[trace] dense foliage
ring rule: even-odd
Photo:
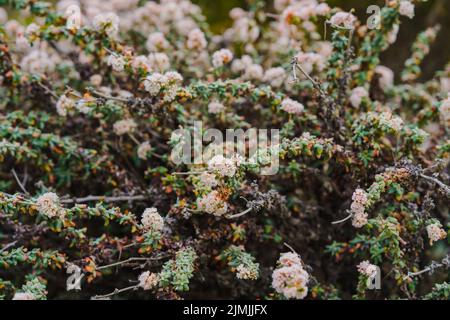
[[[186,0],[139,1],[135,0],[64,0],[54,3],[31,0],[0,0],[0,61],[0,299],[104,299],[108,298],[171,299],[189,298],[336,299],[449,299],[449,257],[448,253],[450,126],[450,64],[427,82],[418,82],[422,64],[439,30],[437,25],[419,33],[400,76],[380,64],[380,54],[395,43],[402,20],[414,18],[416,0],[387,0],[376,20],[360,21],[352,14],[318,0],[248,0],[248,10],[236,8],[229,12],[234,24],[220,36],[212,33],[199,7]],[[256,157],[246,158],[234,154],[234,147],[226,143],[218,146],[232,153],[229,157],[209,153],[202,163],[174,164],[173,153],[185,140],[177,132],[181,128],[196,134],[193,123],[200,121],[205,129],[280,129],[280,143],[270,147],[258,144]],[[280,161],[276,174],[262,174],[275,156]],[[368,284],[381,275],[380,288],[373,291]]]

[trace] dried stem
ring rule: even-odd
[[[450,187],[445,184],[436,178],[422,174],[419,175],[419,176],[424,179],[430,182],[437,184],[447,195],[448,196],[450,196]]]
[[[118,266],[129,263],[134,262],[143,261],[148,262],[152,261],[156,261],[164,259],[170,257],[170,255],[162,255],[164,256],[154,257],[156,258],[137,257],[133,257],[125,260],[102,266],[96,268],[96,270],[101,270],[113,267]]]
[[[94,300],[100,300],[105,299],[118,294],[128,291],[132,290],[136,290],[141,286],[137,285],[134,285],[132,286],[120,289],[116,289],[112,292],[108,294],[102,295],[98,295],[91,298]]]
[[[128,195],[125,195],[121,196],[112,197],[98,196],[89,196],[81,198],[63,199],[59,202],[66,204],[77,203],[83,203],[95,201],[100,201],[105,203],[118,202],[136,201],[140,201],[147,200],[149,196],[143,195],[133,195],[135,196]]]
[[[353,217],[353,214],[352,213],[350,214],[345,218],[337,221],[332,222],[333,226],[334,225],[340,224],[345,222]]]
[[[22,191],[27,195],[29,195],[29,193],[24,186],[20,180],[15,170],[16,169],[12,169],[11,171],[17,183]]]
[[[242,212],[237,214],[226,216],[227,219],[233,219],[241,217],[245,215],[253,210],[253,208],[249,207],[251,208],[249,208]]]

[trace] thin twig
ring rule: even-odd
[[[148,196],[144,195],[133,195],[135,196],[128,195],[125,195],[121,196],[112,197],[98,196],[89,196],[82,198],[63,199],[59,202],[66,204],[77,203],[83,203],[95,201],[99,201],[107,203],[115,202],[132,201],[142,201],[148,199]]]
[[[29,193],[24,186],[20,180],[15,170],[16,169],[12,169],[11,171],[17,183],[22,191],[27,195],[29,195]]]
[[[441,261],[443,262],[438,263],[433,261],[433,263],[424,269],[417,272],[408,272],[408,274],[402,279],[406,280],[409,278],[415,277],[429,272],[431,273],[436,269],[444,267],[447,267],[447,269],[450,265],[450,255],[448,255]]]
[[[200,171],[198,172],[175,172],[170,174],[175,175],[196,175],[201,174],[207,171]]]
[[[112,296],[117,295],[117,294],[132,290],[137,290],[139,287],[139,285],[134,285],[132,286],[120,289],[116,289],[112,292],[108,294],[102,295],[98,295],[91,298],[94,300],[99,300],[111,297]]]
[[[0,248],[0,253],[1,253],[14,246],[18,241],[14,241],[10,243],[5,245],[1,250]]]
[[[320,93],[321,95],[325,96],[325,93],[322,88],[320,84],[313,79],[302,67],[298,62],[297,58],[295,56],[293,59],[292,65],[293,63],[293,76],[295,81],[299,80],[298,79],[296,75],[296,71],[295,70],[296,68],[300,70],[300,71],[313,85]]]
[[[134,257],[121,261],[102,266],[96,268],[96,270],[101,270],[117,266],[133,262],[142,261],[148,262],[151,261],[156,261],[164,259],[170,257],[170,255],[164,255],[162,256],[157,257],[153,258],[139,257]]]
[[[114,97],[109,95],[107,95],[95,90],[89,90],[91,93],[99,97],[109,100],[113,100],[125,103],[129,102],[129,99],[122,98],[118,97]]]
[[[424,179],[428,181],[436,184],[441,188],[444,190],[448,197],[449,195],[450,197],[450,187],[445,184],[439,180],[433,177],[422,174],[419,175],[419,176]]]
[[[352,212],[351,214],[346,217],[346,218],[336,221],[332,222],[333,225],[340,224],[345,222],[353,217],[353,216]]]
[[[284,242],[283,244],[288,248],[294,253],[298,255],[298,254],[293,247],[288,244],[289,243]]]
[[[249,208],[244,211],[237,214],[226,216],[227,219],[233,219],[241,217],[252,211],[253,208],[249,207],[251,208]]]
[[[53,91],[44,85],[40,82],[37,82],[38,85],[42,88],[49,94],[54,98],[57,100],[59,100],[59,96]]]

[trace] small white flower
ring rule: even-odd
[[[275,269],[272,275],[272,286],[277,292],[281,294],[285,297],[289,299],[303,299],[307,296],[308,290],[308,285],[309,277],[308,273],[304,270],[302,266],[296,264],[289,267],[284,266],[280,268]]]
[[[156,287],[158,287],[157,286],[159,282],[159,275],[154,273],[149,273],[151,272],[147,271],[141,274],[138,279],[139,281],[139,286],[145,290],[150,290]]]
[[[158,212],[159,211],[155,208],[146,208],[142,216],[141,222],[145,230],[149,230],[154,231],[161,232],[164,226],[164,220]]]
[[[150,95],[155,96],[160,92],[163,86],[167,81],[167,78],[163,75],[159,73],[155,72],[147,77],[144,81],[144,86],[146,91],[150,93]]]
[[[353,107],[358,108],[361,104],[362,100],[369,97],[369,93],[367,91],[364,87],[358,87],[353,89],[350,98],[350,102]]]
[[[406,16],[411,19],[413,19],[415,15],[415,7],[413,3],[412,3],[408,0],[402,0],[400,3],[399,10],[400,14],[404,16]]]
[[[299,115],[299,114],[303,113],[304,109],[304,108],[303,104],[289,98],[286,98],[282,101],[281,105],[281,109],[287,113]]]
[[[365,211],[365,207],[368,201],[368,196],[366,192],[362,189],[356,189],[352,197],[351,212],[353,216],[352,225],[356,228],[361,228],[368,223],[368,215]]]
[[[317,71],[321,71],[325,68],[326,64],[326,59],[324,55],[318,53],[312,52],[299,52],[296,56],[297,63],[302,66],[306,73],[311,73],[315,70]]]
[[[207,172],[203,172],[200,176],[200,183],[203,185],[207,187],[214,187],[218,185],[215,175]]]
[[[238,279],[247,280],[254,280],[258,279],[258,277],[259,273],[257,268],[254,268],[246,266],[242,264],[240,264],[236,269],[236,276]]]
[[[151,52],[156,52],[170,48],[170,44],[166,39],[163,33],[159,32],[155,32],[151,34],[150,34],[147,40],[146,45],[147,50]]]
[[[62,95],[59,99],[56,105],[56,109],[58,114],[61,116],[66,116],[68,111],[73,110],[75,107],[75,101],[69,98],[66,95]]]
[[[170,61],[168,56],[164,53],[156,52],[158,53],[151,53],[148,57],[148,63],[151,69],[156,71],[163,72],[169,69],[170,67]]]
[[[126,62],[124,58],[124,57],[118,55],[112,54],[110,55],[109,55],[107,60],[107,64],[112,67],[114,71],[121,72],[124,70]]]
[[[236,174],[238,167],[235,160],[233,159],[227,158],[222,155],[217,155],[208,161],[208,169],[211,171],[223,176],[233,177]]]
[[[59,217],[63,217],[65,213],[63,209],[60,205],[59,197],[54,193],[50,192],[49,192],[42,195],[36,200],[36,204],[38,208],[40,214],[41,214],[48,217],[49,218]]]
[[[223,66],[229,63],[233,60],[233,54],[230,50],[226,49],[222,49],[218,51],[217,51],[213,54],[212,61],[214,68],[218,68]]]
[[[12,300],[36,300],[36,298],[32,293],[28,292],[16,292],[13,297]]]
[[[302,265],[302,263],[300,258],[297,253],[292,252],[282,253],[278,261],[279,264],[283,266],[288,267],[295,265]]]
[[[100,86],[103,80],[102,76],[99,74],[95,74],[90,77],[90,82],[93,86],[97,87]]]
[[[206,48],[207,44],[207,42],[204,34],[199,28],[192,30],[188,35],[187,44],[186,44],[188,49],[192,49],[201,50]]]
[[[202,197],[197,199],[197,205],[199,210],[217,216],[222,216],[227,213],[227,203],[220,198],[218,191],[215,190]]]
[[[135,70],[144,69],[144,70],[148,70],[150,69],[150,65],[149,60],[146,56],[142,55],[140,55],[135,57],[134,57],[131,63],[132,68]]]
[[[287,76],[286,75],[286,71],[281,67],[277,67],[275,68],[271,68],[267,70],[266,71],[263,78],[263,81],[269,83],[272,87],[277,88],[281,87],[285,81]]]
[[[440,107],[439,110],[442,120],[446,123],[450,121],[450,94],[449,92],[448,98],[443,101],[442,102]]]
[[[262,80],[264,76],[264,70],[262,66],[258,64],[251,64],[245,68],[245,72],[243,76],[244,79],[253,80]]]
[[[150,144],[150,142],[145,142],[139,145],[137,153],[139,158],[143,160],[145,160],[148,158],[148,154],[150,153],[152,148]]]
[[[358,272],[368,277],[373,277],[376,275],[377,271],[377,266],[376,266],[372,264],[368,261],[363,261],[357,266]]]
[[[115,13],[111,12],[110,13],[100,14],[96,15],[93,20],[93,25],[95,29],[100,31],[104,30],[108,36],[113,37],[114,37],[118,34],[119,30],[119,18]]]
[[[390,68],[383,66],[380,65],[375,68],[375,74],[376,72],[379,76],[379,84],[382,89],[386,89],[393,86],[394,82],[394,75],[393,71]]]
[[[434,224],[429,224],[426,228],[429,240],[430,240],[430,245],[431,245],[435,242],[446,238],[447,234],[443,228],[442,230],[442,225],[439,223],[432,223]]]
[[[225,106],[221,103],[217,101],[212,101],[208,106],[208,112],[212,114],[217,114],[223,112],[225,110]]]
[[[137,125],[133,119],[123,119],[125,120],[120,120],[115,123],[114,122],[113,128],[114,132],[118,135],[123,135],[129,133],[131,133],[136,130],[137,126]]]
[[[340,26],[345,28],[350,29],[354,28],[354,25],[357,20],[357,19],[353,14],[346,12],[338,12],[332,16],[330,20],[330,21],[333,25]]]

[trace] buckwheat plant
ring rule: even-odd
[[[386,0],[379,13],[379,26],[371,29],[352,12],[346,12],[322,0],[248,0],[246,7],[230,10],[230,27],[220,34],[213,33],[200,7],[187,0],[140,1],[136,0],[64,0],[47,2],[36,0],[0,0],[0,298],[20,300],[63,299],[212,299],[449,299],[449,251],[450,63],[429,80],[421,80],[423,63],[441,29],[436,24],[419,34],[399,75],[381,63],[381,54],[394,44],[404,21],[414,18],[420,8],[418,0]],[[177,146],[210,128],[223,132],[229,129],[278,129],[280,142],[269,147],[248,137],[242,141],[201,141],[187,153],[188,157],[201,147],[208,150],[199,161],[175,163],[170,155]],[[365,284],[379,266],[382,290],[372,290]],[[250,156],[241,155],[236,149],[259,151]],[[276,171],[262,173],[277,158]],[[191,129],[194,122],[202,122],[203,131]],[[187,129],[191,136],[180,136],[178,129]]]

